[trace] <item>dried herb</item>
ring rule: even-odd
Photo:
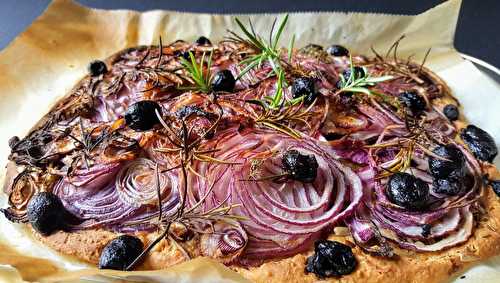
[[[89,159],[91,159],[91,152],[100,144],[109,137],[110,133],[108,129],[102,130],[98,137],[94,139],[93,136],[94,132],[100,127],[93,127],[91,131],[86,131],[81,117],[79,119],[79,124],[81,139],[79,139],[73,135],[69,133],[66,134],[82,147],[82,153],[81,157],[83,158],[85,165],[88,170],[89,166]]]
[[[397,51],[400,43],[406,37],[403,35],[397,40],[396,40],[386,53],[385,56],[380,55],[373,47],[371,49],[375,56],[375,60],[374,65],[388,71],[385,72],[398,76],[401,76],[405,78],[415,82],[420,85],[426,83],[420,76],[424,65],[430,53],[431,49],[428,49],[421,64],[416,66],[410,63],[412,56],[409,56],[406,61],[402,61],[398,59]],[[392,58],[389,57],[392,55]]]
[[[391,164],[385,167],[379,166],[382,172],[378,177],[379,178],[387,177],[397,172],[403,172],[409,168],[415,152],[417,148],[429,156],[439,159],[443,159],[443,157],[438,156],[429,149],[435,144],[443,143],[444,138],[434,136],[435,133],[427,130],[428,127],[425,120],[416,120],[407,116],[406,121],[406,128],[409,132],[409,134],[403,137],[393,139],[395,140],[377,142],[374,144],[365,146],[366,148],[373,149],[399,149]],[[385,132],[381,134],[385,136]]]
[[[306,120],[307,116],[311,115],[311,110],[314,106],[314,103],[309,106],[305,109],[303,109],[303,100],[299,104],[287,106],[277,110],[269,109],[265,109],[262,114],[255,118],[255,122],[264,126],[274,129],[290,136],[297,139],[301,137],[301,133],[291,127],[291,123],[295,123],[299,122],[305,124],[308,128],[312,128]]]
[[[199,202],[188,208],[186,206],[186,200],[188,185],[187,170],[198,176],[203,177],[191,167],[193,160],[198,160],[204,162],[213,162],[225,164],[234,164],[208,156],[208,154],[216,151],[219,149],[205,150],[198,150],[197,148],[204,137],[216,128],[223,114],[223,109],[217,102],[214,95],[213,102],[219,109],[219,114],[216,120],[204,134],[194,141],[189,140],[190,128],[189,130],[184,119],[180,119],[181,127],[181,133],[177,135],[170,125],[166,123],[157,110],[156,114],[167,132],[167,137],[176,148],[156,148],[157,151],[168,153],[179,153],[180,165],[166,170],[180,169],[183,182],[181,194],[181,201],[178,210],[174,215],[166,219],[162,219],[162,210],[159,183],[159,170],[157,164],[155,169],[159,214],[159,226],[164,227],[164,231],[152,242],[143,251],[125,270],[132,270],[144,257],[148,253],[163,239],[166,237],[174,242],[183,251],[185,255],[189,256],[179,243],[176,242],[174,238],[169,236],[170,228],[173,223],[179,223],[188,227],[194,227],[194,222],[205,222],[221,221],[229,219],[240,220],[245,219],[240,216],[231,214],[230,211],[240,205],[234,205],[224,206],[222,202],[218,207],[213,208],[208,211],[200,211],[199,209],[210,193],[213,187],[201,198]]]
[[[305,97],[303,96],[291,99],[286,99],[284,90],[287,85],[285,78],[284,71],[279,69],[276,84],[276,93],[272,96],[266,96],[261,99],[257,99],[245,100],[249,103],[260,106],[262,110],[261,114],[255,117],[254,118],[255,122],[269,128],[271,128],[296,138],[300,138],[300,133],[292,128],[291,123],[296,122],[300,122],[311,128],[306,119],[310,114],[310,111],[315,104],[314,102],[305,109],[303,109],[304,101]]]

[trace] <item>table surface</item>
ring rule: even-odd
[[[297,11],[347,11],[370,12],[401,14],[418,14],[442,2],[442,0],[400,1],[392,0],[324,0],[304,1],[289,0],[285,1],[271,0],[253,0],[249,1],[225,0],[184,0],[180,1],[170,0],[166,1],[158,0],[77,0],[77,2],[90,7],[108,9],[132,9],[142,11],[156,9],[165,9],[194,12],[241,13]],[[459,51],[481,59],[500,68],[500,32],[495,28],[500,14],[500,1],[494,0],[463,0],[455,41],[455,46]],[[2,49],[31,23],[36,17],[42,13],[50,2],[50,0],[0,0],[0,49]]]

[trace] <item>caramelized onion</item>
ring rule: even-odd
[[[7,166],[7,170],[5,178],[4,192],[9,194],[8,200],[10,207],[4,209],[0,209],[9,220],[16,222],[26,222],[27,218],[26,214],[27,210],[27,204],[33,195],[40,190],[40,187],[36,185],[35,179],[27,169],[22,172],[18,172],[14,162],[9,162]]]

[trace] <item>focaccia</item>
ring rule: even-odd
[[[350,282],[444,282],[470,265],[500,253],[500,203],[500,176],[492,163],[498,151],[491,135],[474,125],[468,125],[460,112],[460,106],[445,83],[421,63],[397,57],[397,41],[387,56],[351,54],[344,46],[334,45],[327,48],[312,44],[299,48],[279,48],[279,40],[286,18],[268,40],[240,23],[242,34],[231,32],[225,40],[215,44],[203,36],[192,44],[181,40],[166,45],[140,46],[121,51],[103,61],[96,60],[89,64],[89,73],[23,138],[13,137],[8,141],[11,149],[4,188],[10,206],[1,210],[10,221],[29,224],[36,238],[48,247],[104,268],[124,270],[162,269],[196,257],[212,257],[254,282],[314,282],[318,280]]]

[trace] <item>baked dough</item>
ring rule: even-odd
[[[336,278],[327,278],[325,282],[443,282],[458,274],[468,267],[500,253],[500,202],[489,186],[480,200],[485,211],[480,215],[472,236],[466,242],[455,247],[436,252],[416,252],[394,247],[396,257],[391,259],[369,254],[356,245],[346,229],[335,229],[328,238],[344,243],[352,248],[358,263],[356,270],[352,274]],[[109,230],[92,228],[74,232],[59,231],[49,236],[42,236],[33,230],[36,238],[49,247],[57,251],[97,265],[102,250],[109,241],[121,234]],[[245,277],[256,282],[315,282],[319,279],[313,274],[305,274],[306,259],[313,253],[312,248],[308,251],[286,258],[266,260],[266,262],[257,267],[240,267],[236,265],[228,266]],[[200,239],[196,236],[182,244],[181,249],[176,242],[166,238],[160,241],[137,269],[144,270],[165,268],[194,257],[201,256],[198,246]],[[70,117],[76,113],[84,113],[89,109],[72,108],[72,101],[89,99],[79,93],[82,86],[89,83],[88,75],[63,99],[53,108],[58,110],[58,115]],[[106,65],[112,66],[126,54],[155,47],[142,46],[117,53],[106,60]],[[158,236],[160,232],[136,232],[136,236],[141,239],[146,246]],[[493,165],[482,162],[483,171],[493,179],[500,179],[500,174]],[[434,104],[439,107],[454,100],[448,97],[433,100]],[[57,111],[52,111],[32,129],[35,130],[46,123],[47,119]],[[465,121],[456,121],[455,125],[458,129],[464,127]],[[157,92],[146,92],[145,96],[155,97]],[[89,101],[82,104],[89,108],[94,107]],[[183,43],[178,43],[181,49],[187,46]],[[13,178],[8,178],[6,184],[11,184]],[[5,191],[12,193],[7,185]],[[40,190],[51,190],[42,186]]]

